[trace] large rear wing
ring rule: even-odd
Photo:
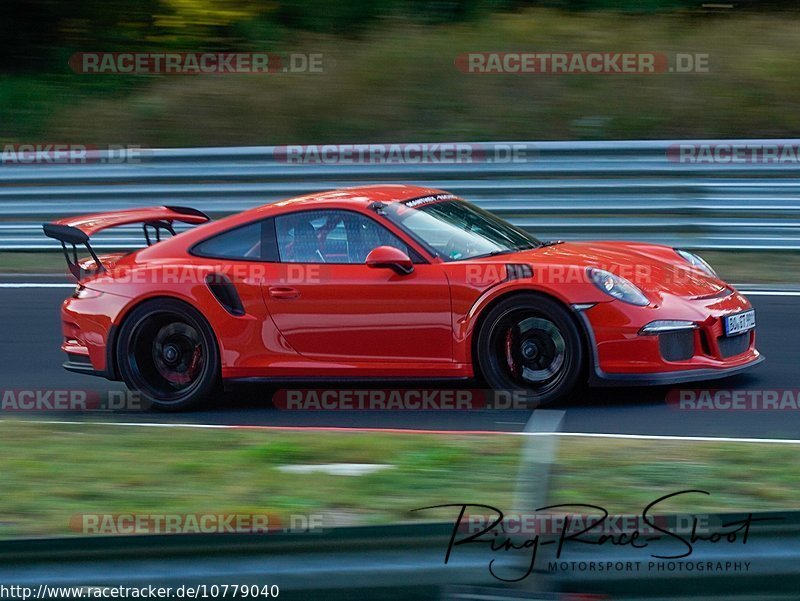
[[[83,244],[97,266],[96,274],[102,272],[105,268],[90,244],[90,237],[100,231],[119,226],[141,223],[146,244],[149,246],[161,240],[163,231],[175,236],[174,222],[193,224],[200,224],[211,220],[206,214],[196,209],[172,206],[159,206],[104,213],[100,213],[67,218],[43,225],[43,230],[46,236],[60,241],[69,270],[76,279],[80,280],[88,273],[80,267],[76,248]]]

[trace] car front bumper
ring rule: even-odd
[[[579,312],[592,352],[593,366],[589,380],[592,385],[660,385],[721,378],[734,375],[762,363],[764,358],[755,347],[756,331],[751,330],[736,337],[725,337],[723,323],[724,317],[751,309],[749,301],[732,288],[730,293],[722,297],[692,299],[664,296],[659,306],[637,307],[617,301],[601,303]],[[694,329],[645,335],[641,330],[646,324],[659,320],[675,320],[694,323]]]

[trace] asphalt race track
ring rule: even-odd
[[[447,411],[282,411],[271,406],[271,388],[261,385],[238,385],[226,393],[218,408],[179,414],[134,411],[46,412],[24,413],[3,411],[0,418],[28,419],[195,423],[203,424],[383,428],[441,430],[522,431],[532,412],[519,410]],[[596,389],[582,392],[563,406],[566,414],[561,428],[567,432],[798,439],[800,435],[800,410],[760,411],[681,411],[664,403],[669,388]],[[16,288],[0,287],[0,390],[90,390],[102,393],[126,390],[122,384],[66,372],[61,368],[59,304],[71,291],[63,287]],[[798,366],[795,358],[800,356],[800,296],[752,295],[751,299],[758,314],[758,348],[767,358],[766,362],[749,373],[710,383],[687,384],[683,388],[770,389],[798,388]]]

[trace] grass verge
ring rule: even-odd
[[[57,252],[0,252],[0,273],[11,274],[63,274],[66,280],[67,269],[63,253],[59,251]]]
[[[358,40],[298,33],[279,42],[253,31],[252,47],[270,51],[323,54],[324,73],[174,77],[108,76],[98,81],[97,89],[87,90],[86,77],[67,72],[33,81],[13,75],[2,80],[3,90],[23,89],[24,93],[0,95],[0,106],[8,124],[0,128],[11,143],[51,140],[103,144],[139,144],[152,147],[177,146],[371,142],[660,138],[793,137],[800,127],[795,99],[800,95],[800,38],[797,33],[800,16],[794,13],[711,16],[676,13],[637,15],[597,12],[572,13],[549,9],[533,9],[494,15],[467,23],[421,26],[399,20],[387,21]],[[648,74],[467,74],[456,69],[455,60],[461,54],[487,51],[580,52],[654,52],[708,55],[708,72]]]
[[[613,513],[640,514],[646,505],[663,495],[687,489],[700,489],[710,492],[709,496],[694,494],[679,497],[659,505],[660,512],[710,512],[759,511],[800,509],[797,498],[798,484],[800,478],[800,445],[780,443],[754,443],[611,439],[589,439],[562,437],[550,487],[550,503],[586,502],[603,506]]]
[[[413,513],[411,509],[441,503],[484,503],[512,511],[522,446],[532,440],[517,436],[439,435],[384,433],[341,433],[141,428],[94,425],[64,425],[0,421],[0,453],[3,457],[3,478],[0,490],[0,537],[82,534],[70,527],[70,520],[78,514],[112,514],[263,513],[286,517],[295,514],[322,515],[324,525],[371,524],[454,518],[453,511]],[[683,498],[664,506],[665,511],[719,511],[784,509],[796,507],[796,485],[800,480],[800,447],[792,445],[646,441],[562,438],[549,499],[552,503],[584,502],[602,505],[614,512],[640,513],[646,504],[663,494],[687,488],[707,489],[712,496]],[[324,463],[380,463],[392,466],[380,472],[358,476],[284,473],[278,466]]]

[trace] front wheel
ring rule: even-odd
[[[561,304],[549,298],[534,294],[513,296],[500,302],[486,315],[477,337],[475,352],[479,370],[490,387],[496,390],[512,391],[517,398],[521,397],[529,407],[542,406],[564,399],[579,383],[584,372],[584,349],[580,333],[571,315]]]
[[[117,365],[124,381],[129,388],[138,392],[157,409],[168,411],[177,411],[193,407],[206,400],[218,388],[220,368],[219,354],[212,330],[201,314],[189,305],[173,299],[159,299],[144,303],[132,311],[120,328],[116,350]]]

